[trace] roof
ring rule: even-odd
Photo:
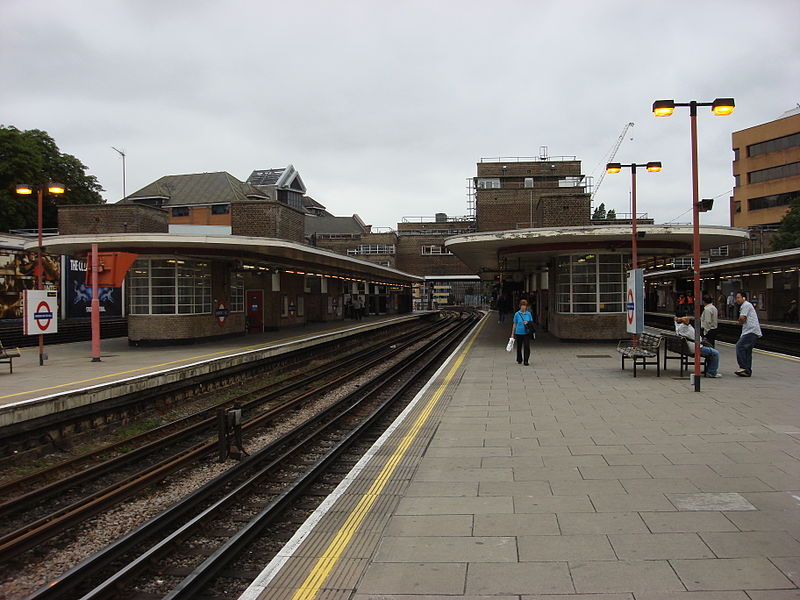
[[[86,253],[95,242],[101,251],[125,251],[139,254],[172,255],[181,254],[186,256],[197,257],[261,260],[285,268],[304,269],[323,274],[371,278],[378,282],[409,282],[422,281],[421,277],[371,262],[303,244],[274,238],[220,235],[180,235],[164,233],[124,233],[120,234],[55,236],[43,239],[43,245],[48,252],[72,255]],[[37,246],[35,240],[25,244],[26,249],[32,249]]]
[[[0,233],[0,248],[4,249],[21,250],[26,242],[29,242],[31,238],[29,237],[5,233]]]
[[[540,228],[486,232],[453,236],[445,240],[445,247],[451,251],[463,262],[477,272],[497,272],[499,259],[504,258],[520,268],[534,269],[545,265],[553,257],[589,249],[606,250],[610,252],[623,252],[630,248],[631,230],[630,226],[592,226]],[[684,254],[691,250],[693,229],[691,225],[647,225],[639,227],[638,255],[653,255],[666,256]],[[720,226],[701,226],[700,231],[701,248],[712,248],[749,239],[747,230]]]
[[[202,205],[241,202],[269,198],[264,192],[247,183],[241,181],[226,172],[174,175],[165,176],[129,195],[120,202],[131,203],[148,199],[164,199],[163,204],[169,206]]]
[[[305,215],[305,234],[354,233],[369,233],[361,220],[355,215],[348,217],[327,216]]]
[[[774,266],[787,264],[792,265],[800,261],[800,247],[790,249],[714,261],[700,265],[701,273],[734,272],[740,269],[767,269]],[[644,274],[646,278],[656,278],[670,276],[691,271],[691,269],[673,269],[669,270],[654,271]]]
[[[297,170],[291,164],[284,168],[257,170],[253,171],[247,180],[248,184],[259,187],[274,186],[279,189],[290,189],[305,194],[307,190]]]

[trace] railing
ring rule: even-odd
[[[9,229],[9,233],[15,235],[26,237],[38,237],[38,229]],[[59,230],[56,228],[47,228],[42,230],[42,237],[55,236],[59,234]]]
[[[488,162],[486,163],[495,162],[547,162],[551,161],[555,162],[564,161],[573,161],[577,160],[577,156],[568,156],[553,156],[543,157],[539,156],[533,157],[487,157],[479,159],[481,163]]]
[[[433,223],[438,222],[470,222],[474,220],[466,216],[448,216],[443,220],[437,220],[435,216],[406,216],[402,218],[402,222],[406,223],[429,222]]]

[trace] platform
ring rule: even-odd
[[[359,321],[334,321],[189,345],[152,347],[129,346],[127,338],[103,339],[101,346],[101,362],[92,362],[91,341],[48,346],[44,349],[49,358],[43,367],[38,364],[38,348],[21,348],[22,356],[13,360],[13,373],[9,373],[8,365],[0,365],[0,427],[128,393],[154,387],[244,362],[256,360],[381,327],[387,324],[418,318],[429,313],[420,312],[404,315],[366,317]]]
[[[486,318],[472,341],[465,343],[337,489],[309,519],[241,598],[248,600],[439,600],[458,598],[474,600],[668,600],[783,600],[800,598],[800,492],[800,359],[755,352],[752,379],[737,378],[733,346],[720,343],[722,379],[703,379],[700,394],[672,366],[658,378],[651,368],[633,378],[630,370],[622,371],[614,343],[567,345],[541,334],[534,345],[531,367],[520,366],[504,348],[510,327]]]

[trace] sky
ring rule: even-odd
[[[728,201],[733,188],[731,133],[778,118],[800,102],[800,2],[796,0],[700,0],[653,3],[622,0],[492,0],[324,0],[283,2],[246,0],[1,0],[0,11],[0,125],[48,131],[63,152],[77,156],[99,180],[108,203],[123,198],[122,159],[111,147],[125,151],[128,195],[164,175],[225,171],[244,181],[253,170],[295,165],[312,196],[335,215],[359,214],[367,224],[391,228],[404,217],[467,214],[467,184],[481,158],[538,156],[544,145],[549,156],[576,156],[596,183],[626,123],[633,122],[615,157],[625,163],[661,160],[663,172],[638,174],[637,210],[662,223],[691,221],[690,119],[686,108],[665,119],[652,116],[651,105],[656,99],[709,102],[718,97],[735,97],[734,115],[720,117],[701,107],[698,118],[700,197],[716,197],[714,210],[703,215],[704,224],[729,225]],[[629,212],[630,174],[607,175],[593,200],[621,213]]]

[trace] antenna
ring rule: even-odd
[[[126,165],[125,161],[126,157],[126,154],[124,150],[120,150],[112,146],[111,148],[121,155],[122,160],[123,172],[123,201],[127,197],[126,190]]]

